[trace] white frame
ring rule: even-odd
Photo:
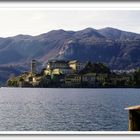
[[[46,9],[46,8],[50,10],[58,9],[61,10],[71,9],[78,10],[80,9],[85,10],[93,9],[94,7],[94,10],[140,10],[140,2],[18,2],[20,3],[16,2],[0,2],[0,9],[6,10],[9,9],[25,9],[32,10],[37,8],[40,9]],[[99,135],[104,134],[102,135],[115,134],[124,135],[129,134],[133,135],[135,134],[139,135],[140,133],[140,132],[134,131],[136,132],[124,131],[0,131],[0,134],[38,134],[57,134],[55,135],[62,134],[83,134],[87,135],[94,134]]]

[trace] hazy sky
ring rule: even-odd
[[[135,10],[130,11],[122,10],[123,11],[117,10],[119,11],[105,10],[75,10],[52,10],[42,9],[44,10],[37,9],[33,8],[35,9],[24,9],[20,10],[16,9],[12,10],[4,10],[0,9],[0,36],[2,37],[11,36],[19,34],[23,34],[36,35],[47,32],[51,30],[59,29],[70,30],[80,30],[85,28],[90,27],[97,29],[107,27],[113,27],[124,30],[129,31],[140,33],[140,11],[133,11]]]

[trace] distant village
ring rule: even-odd
[[[52,60],[48,61],[47,66],[40,71],[42,72],[37,72],[37,61],[32,59],[31,63],[31,67],[30,71],[22,73],[21,75],[14,77],[16,76],[10,77],[7,81],[7,86],[12,87],[28,87],[57,88],[107,88],[128,87],[140,87],[140,69],[127,70],[117,70],[112,71],[105,65],[101,63],[84,62],[80,62],[76,60],[67,61],[63,60]]]

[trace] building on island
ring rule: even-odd
[[[68,62],[69,66],[70,67],[77,72],[78,72],[85,68],[85,67],[87,63],[83,63],[76,60],[72,60],[74,61],[70,61]]]
[[[97,74],[96,76],[96,80],[103,83],[104,82],[107,80],[108,76],[108,74],[104,73],[106,74],[104,74],[100,73],[102,74]]]
[[[88,84],[95,85],[96,83],[96,73],[86,73],[88,74],[83,74],[82,77],[82,83],[87,83]]]
[[[58,60],[52,60],[48,62],[47,67],[44,71],[45,76],[46,75],[59,74],[70,74],[74,72],[69,66],[68,63],[68,61],[60,60],[56,61]]]
[[[52,69],[50,70],[60,68],[61,69],[70,67],[69,66],[67,62],[68,61],[60,60],[50,60],[49,62],[48,60],[47,69]]]
[[[36,73],[36,60],[32,60],[31,65],[31,73],[34,74]]]
[[[49,61],[45,70],[44,69],[44,73],[45,75],[60,74],[74,74],[75,72],[79,72],[81,70],[85,67],[86,63],[82,63],[76,60],[72,61],[68,61],[60,60],[56,61],[58,60],[53,60]]]
[[[81,78],[82,80],[81,75],[76,74],[72,74],[70,75],[66,75],[65,78],[65,84],[69,87],[73,87],[74,86],[82,84],[81,83]]]
[[[121,87],[126,86],[128,85],[129,87],[129,85],[133,80],[134,82],[134,78],[133,75],[129,74],[130,75],[126,74],[128,75],[124,74],[126,75],[118,75],[112,76],[108,79],[110,79],[110,82],[111,86],[117,86],[115,85],[119,86],[123,86]]]
[[[75,71],[70,68],[56,68],[58,69],[53,69],[51,73],[52,74],[59,74],[57,75],[61,74],[65,74],[63,75],[68,74],[73,74],[74,72]]]

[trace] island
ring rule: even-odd
[[[54,88],[116,88],[125,87],[130,88],[134,87],[139,88],[140,86],[140,68],[137,69],[125,70],[124,71],[118,70],[111,71],[105,64],[101,63],[93,63],[89,61],[85,62],[80,62],[76,60],[72,60],[68,61],[64,60],[49,60],[47,63],[46,67],[44,68],[39,72],[35,71],[37,66],[36,60],[32,60],[31,63],[31,70],[23,73],[18,76],[14,76],[10,77],[7,81],[7,86],[10,87],[33,87]]]

